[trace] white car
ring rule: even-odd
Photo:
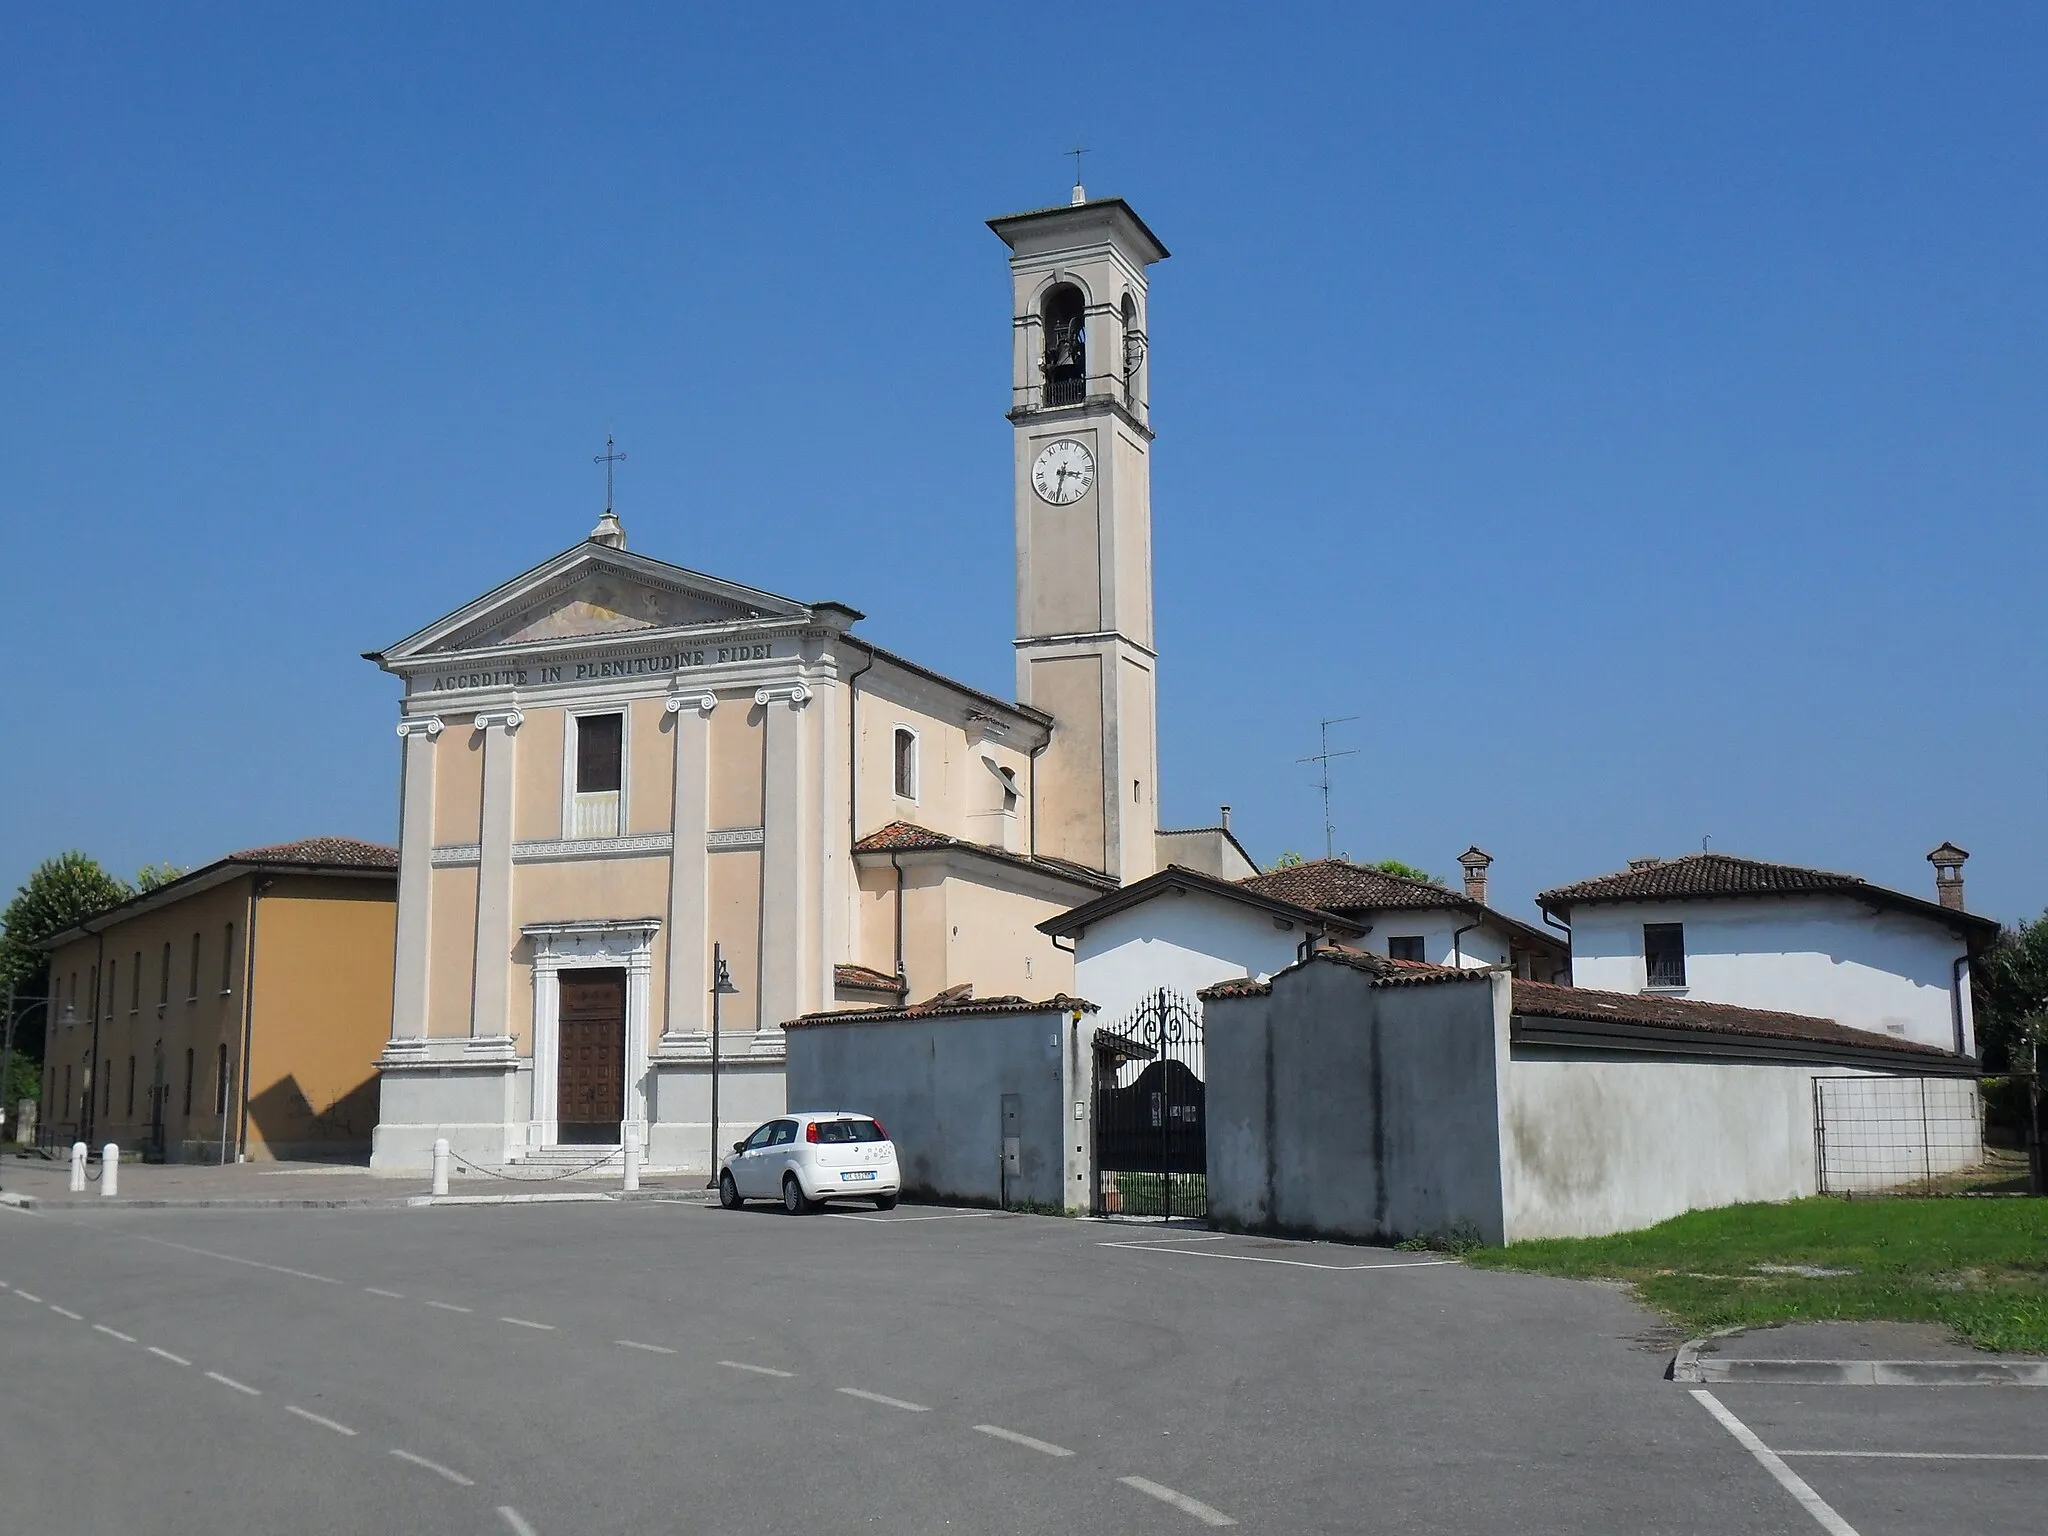
[[[856,1198],[871,1201],[881,1211],[895,1207],[901,1187],[896,1151],[882,1124],[871,1116],[849,1111],[795,1113],[761,1125],[722,1160],[718,1186],[722,1206],[737,1209],[749,1199],[778,1199],[791,1214],[814,1211],[826,1200]]]

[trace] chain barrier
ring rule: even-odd
[[[621,1148],[590,1164],[550,1174],[531,1176],[505,1173],[473,1163],[451,1151],[449,1155],[451,1162],[471,1171],[508,1182],[536,1183],[557,1181],[601,1168],[621,1158],[624,1152]]]

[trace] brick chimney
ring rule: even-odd
[[[1483,904],[1487,902],[1488,880],[1488,870],[1494,858],[1474,844],[1457,858],[1463,870],[1464,893],[1468,899]]]
[[[1958,911],[1965,910],[1964,881],[1962,867],[1969,857],[1968,852],[1947,841],[1925,855],[1928,861],[1934,865],[1937,900],[1941,906]]]

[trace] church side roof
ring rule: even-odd
[[[1358,926],[1335,914],[1303,906],[1247,887],[1246,883],[1223,880],[1183,866],[1173,865],[1038,924],[1038,930],[1052,936],[1071,936],[1112,915],[1164,895],[1190,891],[1237,903],[1265,915],[1314,929],[1350,937],[1359,934]]]
[[[859,839],[852,847],[854,855],[957,851],[1102,890],[1116,889],[1117,883],[1113,876],[1062,859],[1021,854],[939,833],[912,823],[897,820]]]

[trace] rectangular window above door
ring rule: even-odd
[[[1424,952],[1425,936],[1395,936],[1388,939],[1388,951],[1390,959],[1422,962],[1426,957]]]
[[[621,829],[621,803],[623,783],[623,713],[609,713],[573,717],[575,769],[569,836],[579,838],[617,836]]]

